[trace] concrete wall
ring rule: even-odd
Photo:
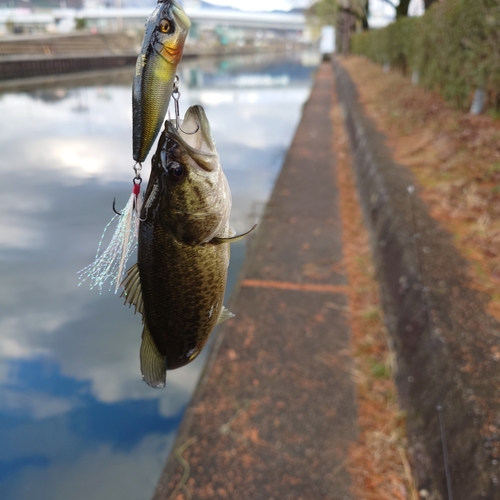
[[[386,321],[397,358],[396,380],[401,406],[406,410],[409,445],[418,484],[424,498],[465,500],[500,499],[499,478],[500,430],[500,376],[499,363],[492,354],[492,347],[499,344],[500,324],[486,312],[488,297],[473,289],[467,277],[467,263],[455,250],[452,236],[441,228],[429,215],[425,205],[418,196],[418,188],[412,193],[415,180],[409,170],[393,162],[383,135],[379,133],[358,102],[355,86],[339,62],[334,60],[337,89],[345,117],[364,216],[370,232],[372,249],[379,279]]]

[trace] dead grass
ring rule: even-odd
[[[366,500],[416,500],[418,496],[413,481],[407,456],[405,432],[405,416],[398,408],[396,390],[392,377],[394,362],[393,354],[389,348],[387,333],[383,324],[382,312],[379,305],[378,288],[371,259],[367,232],[363,224],[361,212],[355,189],[347,140],[339,105],[336,101],[331,113],[335,128],[334,145],[342,222],[344,259],[349,285],[349,305],[355,380],[357,388],[360,436],[359,441],[350,447],[347,467],[353,479],[352,493],[355,498]]]
[[[488,312],[500,321],[500,121],[487,116],[471,116],[453,109],[438,95],[412,86],[408,80],[396,72],[384,73],[380,67],[361,57],[351,57],[341,61],[357,86],[361,100],[368,115],[374,119],[378,127],[388,138],[388,145],[392,148],[395,161],[410,168],[423,188],[422,197],[429,207],[429,213],[454,235],[457,248],[464,258],[471,262],[468,271],[473,286],[491,296]]]

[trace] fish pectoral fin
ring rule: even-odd
[[[150,387],[157,388],[163,388],[166,384],[166,376],[167,364],[166,359],[162,356],[157,348],[146,324],[144,324],[142,335],[142,341],[140,351],[140,356],[141,372],[144,380]]]
[[[226,308],[223,306],[217,322],[217,324],[219,324],[233,317],[235,317],[235,315]]]
[[[219,245],[225,243],[234,243],[240,241],[251,232],[254,230],[257,225],[256,223],[250,230],[240,235],[232,236],[227,238],[215,237],[211,240],[210,240],[209,244],[215,245]]]
[[[130,306],[135,305],[135,312],[138,312],[144,316],[143,300],[142,295],[141,283],[138,264],[136,262],[127,272],[127,274],[120,286],[125,288],[120,297],[125,297],[125,303]]]

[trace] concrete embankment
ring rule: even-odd
[[[6,80],[54,75],[127,66],[133,65],[136,60],[140,42],[134,37],[116,33],[108,34],[88,34],[33,36],[13,37],[0,39],[0,80]]]
[[[66,74],[132,66],[136,63],[137,56],[140,50],[141,37],[121,33],[100,33],[94,34],[84,33],[67,35],[40,35],[11,37],[0,39],[0,82],[22,79]],[[183,60],[198,57],[218,57],[230,55],[245,55],[258,53],[281,52],[288,50],[286,44],[274,44],[270,46],[262,47],[229,45],[206,46],[202,44],[189,44],[184,48]]]
[[[155,500],[171,498],[292,499],[348,499],[351,481],[346,465],[349,444],[357,439],[357,414],[355,390],[351,377],[350,334],[345,315],[338,312],[347,306],[346,279],[342,269],[341,227],[332,143],[331,117],[333,74],[330,64],[321,67],[301,121],[257,233],[250,247],[239,285],[228,307],[237,315],[221,327],[200,383],[187,410],[171,455],[165,467],[154,496]]]
[[[441,228],[429,215],[426,207],[419,197],[414,178],[407,168],[394,163],[381,135],[358,101],[355,86],[347,73],[337,61],[335,66],[338,94],[342,104],[354,162],[358,189],[366,222],[371,234],[371,244],[380,282],[386,321],[397,356],[397,372],[396,379],[402,407],[407,411],[407,427],[410,450],[419,486],[425,498],[467,500],[500,498],[498,457],[500,453],[500,373],[496,348],[500,334],[500,324],[486,312],[488,297],[472,288],[466,274],[468,264],[455,249],[452,236]]]

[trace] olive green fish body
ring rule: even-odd
[[[185,365],[197,356],[207,341],[210,333],[218,322],[222,309],[227,276],[227,268],[229,257],[228,244],[191,246],[178,241],[162,227],[161,223],[150,223],[144,222],[141,229],[141,243],[139,249],[138,261],[144,305],[144,316],[146,324],[158,350],[165,359],[167,369],[174,369]]]
[[[167,111],[172,92],[177,65],[181,61],[185,42],[190,26],[190,21],[180,6],[173,0],[166,0],[159,3],[155,10],[147,21],[142,48],[137,60],[132,94],[133,114],[133,159],[138,162],[143,162],[159,132]]]
[[[188,363],[199,354],[216,324],[232,316],[223,306],[229,260],[229,243],[242,237],[232,237],[228,222],[231,205],[231,195],[226,178],[222,170],[208,122],[202,106],[192,106],[186,113],[183,128],[197,133],[189,135],[177,130],[171,122],[167,121],[152,162],[152,169],[142,208],[138,239],[138,262],[128,272],[123,284],[127,304],[133,304],[142,315],[144,325],[141,348],[141,370],[145,381],[152,387],[164,387],[167,369],[175,369]]]

